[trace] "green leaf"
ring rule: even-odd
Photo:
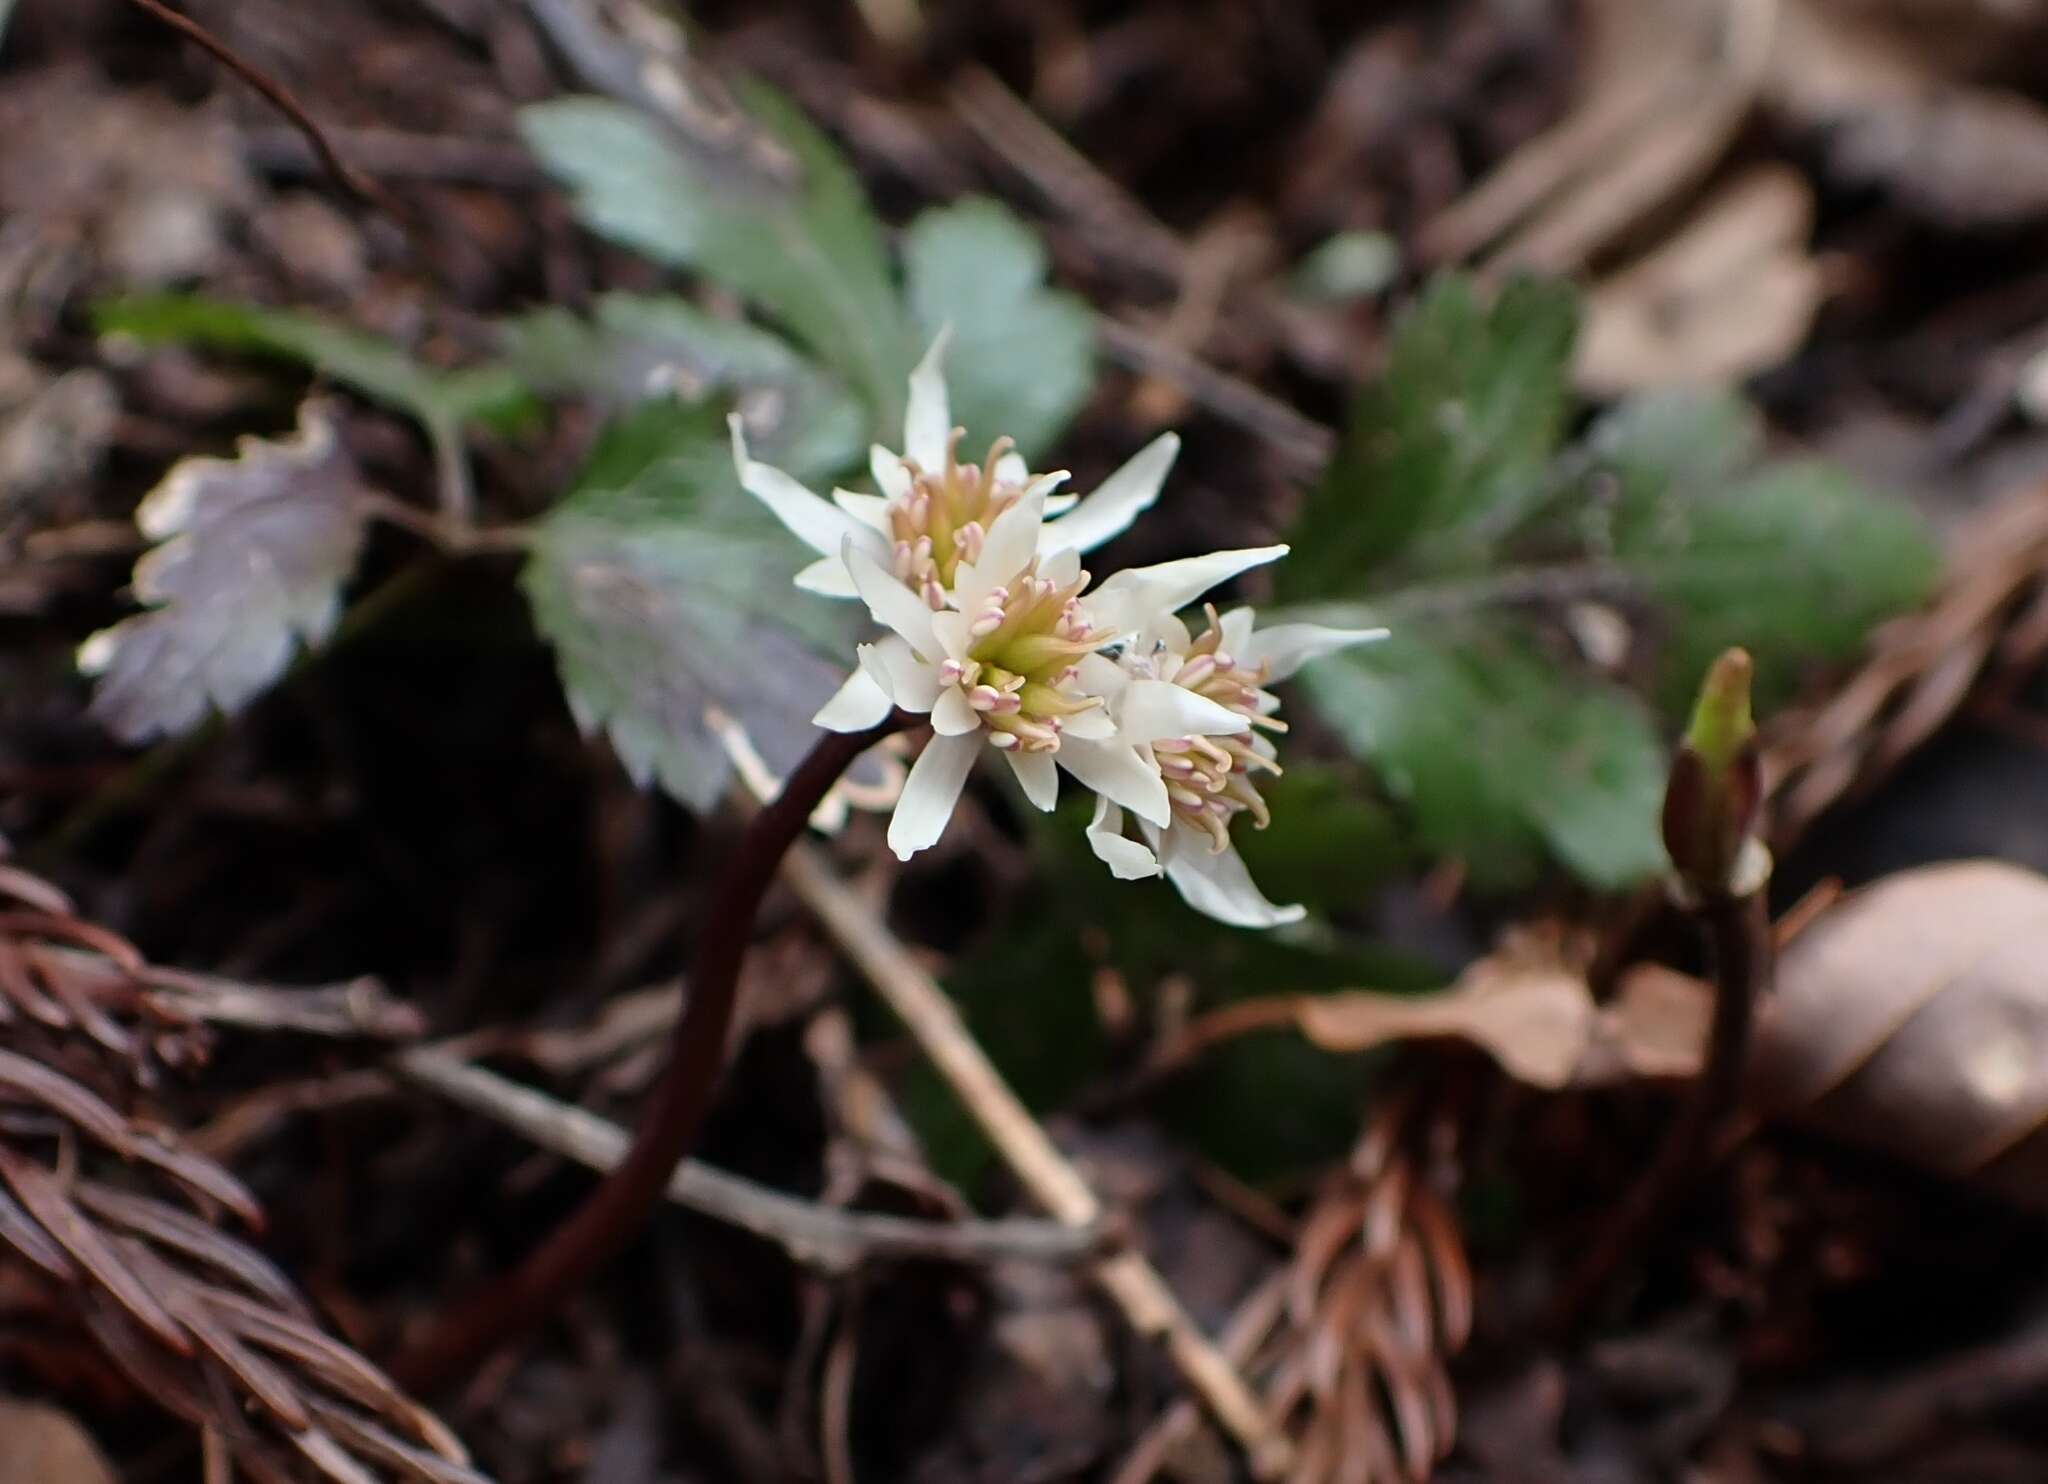
[[[788,584],[808,555],[737,486],[723,422],[715,407],[653,403],[608,429],[572,494],[535,526],[532,554],[521,578],[540,630],[554,647],[571,709],[586,731],[604,730],[635,780],[657,779],[676,798],[700,810],[716,803],[729,773],[728,759],[709,714],[713,707],[739,723],[770,766],[783,773],[798,761],[817,735],[809,719],[840,682],[852,645],[838,606],[805,600]]]
[[[926,340],[950,324],[953,337],[945,365],[954,421],[968,429],[964,447],[972,457],[1002,433],[1013,437],[1028,461],[1049,450],[1088,396],[1095,376],[1093,320],[1086,305],[1074,295],[1046,288],[1048,257],[1038,234],[1000,202],[973,198],[923,212],[908,228],[903,247],[908,299]]]
[[[498,366],[448,371],[428,367],[387,341],[306,313],[176,294],[115,299],[95,306],[95,325],[101,333],[125,335],[149,345],[183,344],[269,355],[297,361],[368,398],[408,413],[429,428],[454,432],[472,421],[500,427],[518,423],[533,407],[527,389],[512,371]]]
[[[544,166],[573,189],[579,217],[592,229],[663,264],[704,273],[779,322],[863,394],[883,427],[899,423],[913,354],[888,262],[883,235],[857,179],[832,144],[780,95],[757,83],[739,90],[746,114],[714,136],[692,137],[626,105],[587,96],[531,105],[519,114],[521,132]]]
[[[1654,826],[1665,775],[1665,751],[1645,709],[1621,691],[1589,681],[1546,660],[1517,638],[1474,627],[1457,635],[1396,633],[1389,641],[1330,657],[1304,672],[1303,684],[1316,707],[1358,755],[1373,762],[1390,792],[1413,809],[1420,843],[1428,850],[1464,860],[1476,884],[1495,889],[1527,885],[1548,851],[1596,886],[1623,886],[1659,868],[1663,857]]]
[[[1841,471],[1810,459],[1757,467],[1762,440],[1751,416],[1733,398],[1667,393],[1626,402],[1596,426],[1589,441],[1602,464],[1620,475],[1621,495],[1597,532],[1618,568],[1670,619],[1658,669],[1658,698],[1678,715],[1713,657],[1734,644],[1749,648],[1758,665],[1758,691],[1765,701],[1787,695],[1805,664],[1848,658],[1878,621],[1927,598],[1939,573],[1939,552],[1924,522],[1903,500],[1872,493]]]
[[[1408,809],[1423,847],[1464,858],[1482,884],[1523,885],[1549,855],[1597,886],[1619,886],[1662,865],[1654,826],[1664,769],[1658,726],[1680,718],[1706,664],[1734,644],[1756,656],[1762,693],[1782,695],[1805,666],[1849,656],[1874,623],[1925,596],[1937,566],[1934,545],[1911,510],[1814,463],[1768,463],[1762,419],[1731,393],[1666,393],[1629,399],[1598,420],[1578,446],[1564,447],[1574,309],[1567,289],[1528,282],[1507,286],[1489,303],[1462,277],[1439,278],[1400,324],[1384,377],[1360,396],[1344,448],[1290,536],[1295,553],[1276,573],[1284,597],[1307,601],[1299,615],[1337,624],[1389,623],[1394,641],[1325,660],[1303,677],[1309,698]],[[1646,678],[1644,697],[1633,696],[1581,657],[1581,646],[1610,631],[1623,645],[1601,665]]]
[[[1305,504],[1291,538],[1295,551],[1276,578],[1289,600],[1354,592],[1366,575],[1390,564],[1433,571],[1482,565],[1493,546],[1544,493],[1547,471],[1569,408],[1569,358],[1576,325],[1576,306],[1568,287],[1528,280],[1509,283],[1489,306],[1462,277],[1444,276],[1402,317],[1384,375],[1357,400],[1343,449],[1328,476]]]
[[[599,298],[589,321],[560,308],[539,309],[502,325],[512,364],[537,391],[585,396],[611,412],[625,412],[654,397],[683,395],[694,401],[711,392],[727,393],[739,402],[756,455],[803,479],[829,476],[857,463],[867,446],[867,413],[837,378],[819,370],[779,337],[743,321],[715,316],[680,298],[611,294]]]

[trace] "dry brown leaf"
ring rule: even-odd
[[[2048,1187],[2025,1176],[2048,1160],[2048,993],[2048,878],[2003,863],[1971,860],[1904,871],[1850,897],[1799,938],[1781,965],[1777,993],[1765,1007],[1751,1069],[1751,1103],[1761,1114],[1793,1117],[1846,1140],[1873,1145],[1942,1174],[1982,1178],[2007,1194],[2038,1207],[2048,1200]]]
[[[83,1429],[67,1414],[47,1405],[0,1398],[0,1484],[118,1484],[118,1476]]]
[[[1714,195],[1677,233],[1639,262],[1598,284],[1588,299],[1586,324],[1575,353],[1574,379],[1583,390],[1603,397],[1651,387],[1718,384],[1744,378],[1786,360],[1805,340],[1825,294],[1822,270],[1807,249],[1814,209],[1812,189],[1798,172],[1784,166],[1759,166]]]

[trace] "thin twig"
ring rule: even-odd
[[[855,734],[824,733],[775,800],[758,813],[724,866],[687,981],[691,992],[670,1039],[667,1063],[647,1100],[627,1156],[577,1211],[510,1273],[457,1309],[394,1369],[414,1391],[444,1385],[507,1342],[546,1320],[572,1291],[630,1241],[661,1202],[673,1172],[694,1143],[718,1080],[736,1002],[739,969],[751,940],[755,913],[782,860],[832,786],[862,752],[907,723],[894,715],[877,727]]]
[[[329,174],[348,192],[402,220],[405,214],[379,184],[343,160],[317,122],[283,83],[266,75],[198,23],[157,0],[130,0],[131,4],[175,30],[208,53],[251,86],[292,123],[316,153]]]
[[[1100,1233],[1039,1220],[933,1222],[822,1206],[769,1189],[690,1159],[674,1170],[665,1190],[670,1200],[778,1243],[796,1261],[832,1272],[846,1272],[869,1260],[893,1258],[932,1258],[968,1263],[1016,1260],[1060,1265],[1077,1264],[1101,1253]],[[604,1173],[623,1161],[631,1139],[624,1129],[583,1109],[555,1100],[433,1046],[399,1052],[389,1064],[400,1076],[513,1129],[537,1145]]]
[[[962,1022],[950,999],[887,928],[808,846],[798,845],[782,861],[782,875],[919,1041],[923,1050],[1034,1197],[1057,1219],[1071,1226],[1093,1227],[1104,1218],[1099,1199],[1009,1087]],[[1127,1251],[1106,1259],[1094,1272],[1098,1282],[1140,1334],[1161,1342],[1195,1394],[1240,1444],[1259,1478],[1279,1478],[1291,1464],[1292,1448],[1229,1359],[1200,1331],[1158,1272],[1139,1252]]]
[[[1552,1333],[1568,1334],[1584,1319],[1628,1254],[1652,1241],[1670,1221],[1707,1154],[1716,1133],[1736,1108],[1755,1005],[1769,989],[1774,959],[1773,935],[1762,891],[1738,897],[1724,897],[1702,903],[1696,913],[1708,938],[1714,973],[1716,998],[1704,1070],[1658,1153],[1598,1235],[1552,1305],[1549,1320]]]

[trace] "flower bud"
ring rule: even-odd
[[[1748,653],[1738,648],[1725,651],[1714,663],[1703,682],[1688,730],[1673,761],[1662,811],[1662,833],[1667,852],[1682,883],[1696,896],[1720,898],[1744,895],[1760,889],[1768,874],[1768,858],[1755,836],[1763,793],[1751,701],[1753,665]]]

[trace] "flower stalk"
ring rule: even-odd
[[[392,1372],[416,1392],[445,1388],[488,1356],[545,1321],[579,1286],[645,1229],[676,1167],[695,1145],[718,1081],[736,1001],[739,971],[752,936],[756,912],[788,849],[801,835],[812,813],[860,753],[915,721],[897,712],[857,734],[825,732],[773,801],[756,814],[723,869],[685,986],[686,1003],[671,1035],[667,1060],[642,1111],[628,1154],[577,1209],[514,1269],[446,1317],[427,1339],[397,1360]]]

